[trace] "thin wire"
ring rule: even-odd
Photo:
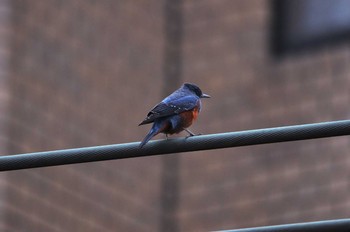
[[[300,223],[282,225],[272,226],[260,227],[243,229],[231,230],[225,230],[225,232],[287,232],[285,231],[292,232],[331,232],[335,231],[340,232],[346,232],[350,231],[350,219],[340,219],[336,220],[331,220],[314,222]]]
[[[51,166],[99,161],[139,157],[184,152],[224,148],[283,142],[313,139],[339,136],[350,135],[350,120],[337,121],[299,125],[271,128],[234,132],[194,136],[186,138],[181,138],[151,141],[142,148],[139,148],[139,142],[80,148],[23,154],[3,156],[0,157],[0,171],[4,171]]]

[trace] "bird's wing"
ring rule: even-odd
[[[188,111],[194,108],[198,104],[199,98],[191,95],[189,96],[183,96],[177,99],[173,99],[170,101],[163,101],[154,107],[147,115],[147,117],[138,125],[141,125],[153,122],[155,119],[176,114],[179,114],[185,111]]]

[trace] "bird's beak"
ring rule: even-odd
[[[211,98],[211,96],[207,94],[203,94],[202,93],[201,98]]]

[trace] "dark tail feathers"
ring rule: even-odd
[[[159,133],[159,128],[155,128],[157,127],[153,125],[153,126],[149,132],[140,144],[139,147],[140,148],[141,148],[153,137]]]

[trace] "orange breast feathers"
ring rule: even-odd
[[[197,119],[199,112],[199,107],[195,107],[192,112],[193,117],[192,121],[195,121]]]
[[[181,112],[181,116],[183,120],[183,127],[186,128],[192,125],[193,122],[197,119],[199,112],[199,107],[196,107],[192,110],[183,112],[182,114]]]

